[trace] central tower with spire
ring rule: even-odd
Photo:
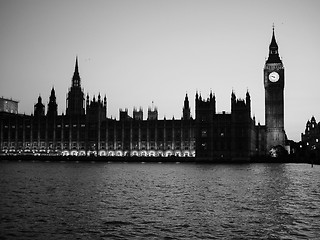
[[[67,97],[67,102],[66,115],[83,115],[85,114],[84,101],[84,94],[81,88],[81,79],[79,74],[78,65],[78,57],[76,57],[75,69],[73,75],[71,88],[69,88],[69,91]]]
[[[284,129],[284,67],[282,61],[279,56],[278,50],[278,46],[275,38],[274,27],[273,28],[273,32],[271,42],[269,46],[269,56],[265,63],[264,70],[264,76],[265,98],[265,114],[266,136],[266,150],[269,151],[270,149],[279,145],[284,147],[286,137]]]

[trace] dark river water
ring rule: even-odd
[[[1,161],[0,166],[0,239],[320,239],[320,166],[312,166],[305,164],[250,164],[226,165],[159,163],[99,163],[89,162],[85,163],[69,162],[7,162]]]

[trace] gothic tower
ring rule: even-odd
[[[284,67],[282,61],[279,56],[278,50],[278,46],[275,37],[274,28],[271,42],[269,46],[269,56],[265,64],[264,69],[264,76],[265,98],[265,113],[266,135],[266,150],[269,151],[273,147],[278,145],[285,146],[284,116]]]
[[[85,114],[84,101],[84,94],[81,88],[81,79],[79,74],[78,65],[78,58],[76,58],[76,61],[74,74],[72,80],[72,85],[70,89],[69,90],[67,97],[67,102],[66,115],[83,115]]]
[[[196,133],[195,131],[196,143],[196,155],[199,159],[203,158],[204,159],[212,159],[214,152],[213,144],[214,145],[213,133],[214,123],[214,117],[216,113],[216,100],[214,95],[210,91],[210,95],[207,100],[203,99],[201,95],[200,96],[196,93],[195,105]]]
[[[190,120],[191,115],[190,113],[190,109],[189,102],[187,94],[186,94],[184,102],[183,113],[183,120]]]
[[[50,97],[49,98],[48,108],[47,112],[47,116],[52,117],[58,116],[57,115],[57,106],[55,92],[54,88],[52,88]]]
[[[38,101],[34,106],[34,116],[40,117],[38,116],[44,116],[45,110],[45,106],[43,105],[41,96],[39,94]]]

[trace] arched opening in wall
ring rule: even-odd
[[[163,157],[164,153],[163,155],[163,151],[158,151],[156,155],[158,157]]]
[[[86,154],[86,152],[82,150],[82,151],[79,152],[79,156],[85,156]]]
[[[116,151],[116,156],[121,157],[119,156],[123,156],[123,152],[121,150],[117,150],[119,151]]]
[[[62,154],[62,156],[69,156],[69,151],[63,151]]]
[[[87,156],[97,156],[97,151],[88,151],[87,154]]]
[[[71,156],[78,156],[78,151],[74,150],[73,149],[70,153]]]
[[[128,151],[124,151],[123,154],[123,156],[129,157],[130,156],[130,152]]]
[[[131,154],[131,156],[135,156],[135,157],[139,156],[138,151],[132,151]]]
[[[147,157],[148,156],[146,151],[141,151],[140,154],[141,157]]]
[[[105,150],[100,150],[99,152],[99,156],[106,156],[107,154]]]
[[[108,156],[115,156],[115,155],[114,151],[109,151],[108,154]]]
[[[189,151],[188,152],[187,150],[183,152],[183,156],[185,157],[189,157],[191,155]]]
[[[165,157],[169,157],[173,155],[173,152],[170,150],[169,150],[165,152]]]
[[[149,151],[149,152],[148,156],[153,157],[157,156],[156,155],[155,151]]]
[[[182,153],[181,155],[181,151],[177,150],[176,152],[175,150],[174,156],[179,157],[181,157]]]

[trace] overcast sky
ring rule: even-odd
[[[119,117],[119,108],[128,108],[131,116],[133,107],[144,107],[144,118],[153,101],[159,112],[159,118],[181,118],[184,97],[188,92],[192,114],[194,116],[194,101],[196,90],[206,98],[211,90],[216,94],[217,110],[230,112],[230,99],[232,88],[238,98],[244,98],[248,88],[252,101],[252,113],[260,123],[264,124],[264,100],[263,69],[272,35],[272,24],[274,23],[279,52],[285,66],[285,129],[289,138],[298,141],[307,121],[313,114],[320,122],[320,96],[319,92],[320,80],[319,74],[320,66],[320,1],[278,1],[211,1],[189,1],[185,0],[157,1],[120,1],[90,1],[0,0],[0,96],[19,100],[19,112],[29,114],[33,112],[33,107],[40,93],[46,106],[51,88],[55,87],[59,113],[65,112],[66,104],[66,95],[71,84],[76,54],[79,58],[79,70],[85,94],[89,93],[90,98],[99,93],[108,97],[108,117]]]

